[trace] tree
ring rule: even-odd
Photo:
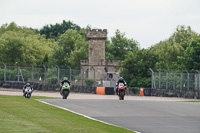
[[[179,56],[181,56],[183,51],[184,51],[182,46],[180,44],[176,43],[171,44],[168,40],[161,42],[155,46],[149,49],[156,54],[159,58],[158,62],[156,62],[156,66],[157,68],[166,69],[177,69],[177,65],[176,64]]]
[[[55,45],[54,44],[54,40],[47,40],[42,36],[39,34],[35,33],[35,31],[25,27],[21,27],[17,26],[13,21],[11,24],[7,25],[8,24],[3,25],[0,29],[0,50],[1,54],[0,56],[0,60],[8,64],[15,64],[16,61],[22,65],[30,64],[39,65],[40,65],[46,62],[48,62],[48,54],[52,51],[51,46]]]
[[[147,49],[142,49],[137,51],[131,52],[129,52],[129,53],[124,60],[122,64],[123,69],[122,70],[121,74],[126,80],[129,85],[129,86],[140,87],[150,87],[151,85],[151,73],[149,69],[150,68],[155,68],[155,65],[158,60],[158,56],[151,51]]]
[[[156,67],[160,69],[183,69],[184,65],[180,61],[182,60],[180,60],[183,55],[184,52],[191,43],[198,35],[196,32],[192,31],[190,27],[188,25],[187,29],[185,26],[178,26],[176,29],[176,30],[169,39],[159,42],[159,43],[149,49],[159,56],[159,60],[156,64]]]
[[[65,33],[60,36],[57,42],[58,45],[55,47],[51,57],[52,61],[53,61],[52,64],[56,64],[62,67],[66,67],[70,66],[77,69],[80,69],[80,60],[89,58],[88,57],[88,43],[85,38],[85,37],[80,34],[79,33],[79,32],[75,30],[70,29],[65,32]]]
[[[55,25],[50,25],[52,24],[44,26],[43,28],[39,30],[39,32],[42,36],[43,34],[46,35],[46,38],[53,38],[57,40],[59,35],[64,34],[68,29],[72,29],[75,30],[80,31],[81,28],[77,25],[70,21],[66,22],[64,19],[63,22],[60,24],[56,23]]]
[[[184,49],[185,50],[189,45],[192,41],[192,40],[198,36],[198,34],[192,30],[190,26],[185,27],[184,25],[180,25],[182,26],[177,26],[176,31],[171,35],[173,36],[170,36],[169,40],[171,44],[177,43],[181,45]]]
[[[107,40],[106,41],[106,59],[109,60],[124,60],[126,54],[131,51],[135,51],[139,49],[138,45],[139,46],[138,42],[136,42],[136,41],[132,39],[128,39],[125,37],[125,33],[121,33],[118,29],[115,33],[115,36],[111,38],[111,41]]]
[[[192,69],[196,70],[200,70],[200,37],[196,39],[192,41],[192,42],[189,47],[185,50],[184,55],[182,58],[179,59],[183,61],[181,61],[183,65],[184,62],[185,68],[186,69],[190,70]]]

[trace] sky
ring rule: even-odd
[[[44,26],[50,24],[62,23],[64,19],[66,21],[71,21],[76,24],[85,29],[89,24],[92,28],[101,29],[108,29],[108,39],[114,36],[117,29],[121,32],[125,33],[125,37],[136,40],[139,44],[141,48],[148,48],[160,42],[169,38],[175,31],[178,25],[190,26],[195,32],[200,33],[200,0],[0,0],[0,27],[3,24],[14,22],[19,26],[31,27],[32,28],[40,29]]]

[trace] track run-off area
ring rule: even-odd
[[[121,127],[125,128],[142,133],[200,133],[200,102],[186,102],[188,101],[197,100],[193,99],[176,98],[154,97],[126,96],[124,101],[118,99],[117,95],[105,95],[85,94],[81,94],[71,93],[67,100],[59,99],[43,99],[39,101],[43,102],[78,114],[89,118]],[[22,95],[22,90],[16,90],[4,89],[0,88],[0,95]],[[58,92],[46,92],[37,91],[33,92],[33,96],[35,95],[53,97],[57,97],[61,98]]]

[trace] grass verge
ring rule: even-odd
[[[200,102],[200,101],[180,101],[183,102]]]
[[[61,109],[48,105],[45,104],[35,100],[33,99],[46,99],[49,97],[44,97],[34,96],[29,99],[25,99],[24,97],[20,96],[8,96],[0,95],[0,133],[56,133],[110,133],[129,133],[129,132],[133,133],[133,132],[126,129],[105,124],[100,122],[94,121],[79,115],[70,112],[65,110]]]

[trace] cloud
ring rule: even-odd
[[[40,28],[47,24],[51,24],[60,23],[64,20],[68,21],[69,20],[83,27],[90,25],[95,28],[108,29],[109,34],[108,35],[109,37],[114,36],[115,31],[118,29],[122,32],[125,32],[128,38],[132,38],[136,40],[141,44],[141,48],[147,48],[156,43],[167,38],[174,32],[175,28],[179,25],[183,25],[190,26],[199,33],[200,31],[200,7],[199,9],[200,1],[198,0],[131,0],[103,0],[99,1],[95,0],[58,0],[54,1],[44,0],[0,0],[0,25],[14,21],[19,25],[29,27],[36,28]]]

